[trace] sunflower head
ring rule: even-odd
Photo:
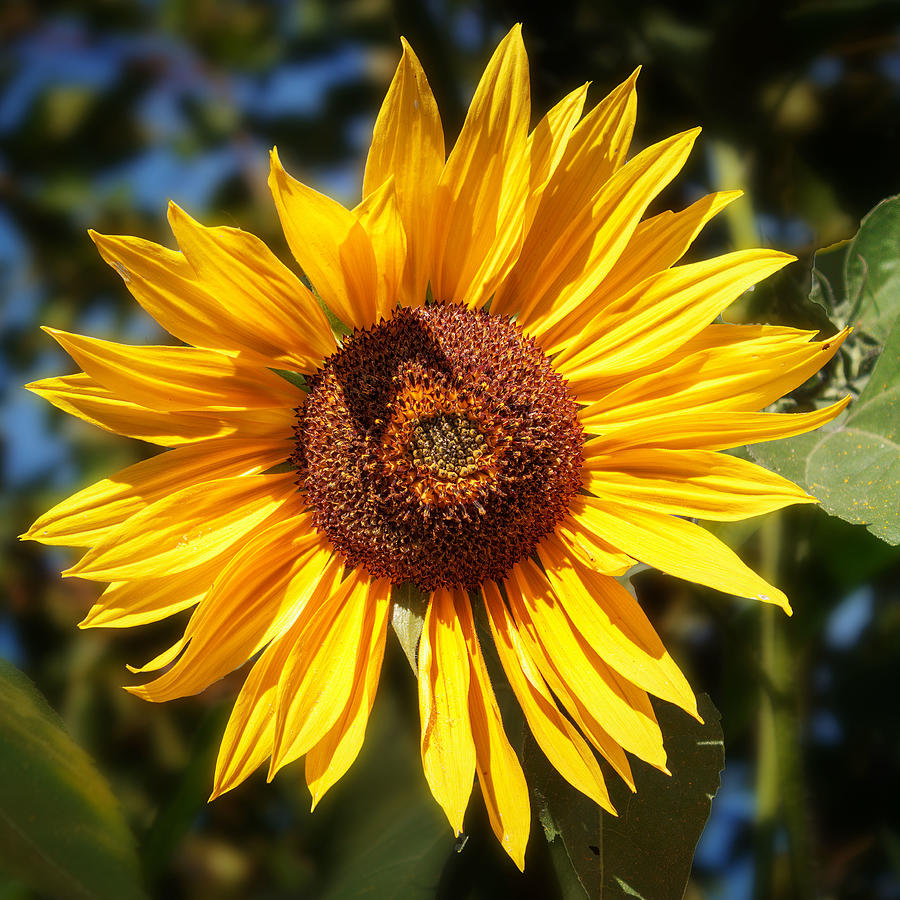
[[[532,553],[539,542],[566,514],[570,498],[581,486],[582,432],[573,398],[541,349],[508,319],[457,305],[440,304],[396,311],[391,319],[352,334],[313,376],[308,398],[297,410],[295,464],[316,525],[351,565],[396,583],[413,582],[426,592],[439,587],[476,588],[486,580],[502,578],[516,562]]]
[[[87,550],[66,574],[110,583],[82,625],[123,627],[193,610],[183,637],[138,671],[162,673],[130,691],[153,702],[187,697],[253,659],[221,745],[213,795],[232,789],[268,759],[271,773],[303,756],[314,804],[341,777],[359,753],[379,679],[395,584],[414,582],[428,600],[416,658],[425,780],[459,834],[476,773],[492,827],[517,866],[523,867],[530,822],[528,790],[520,762],[505,732],[480,645],[491,639],[535,741],[571,786],[613,813],[598,755],[633,789],[631,757],[666,772],[666,755],[650,694],[698,715],[693,692],[633,596],[614,578],[639,561],[681,578],[789,608],[787,598],[693,520],[735,520],[812,499],[796,485],[721,450],[810,430],[836,416],[847,403],[793,416],[757,412],[813,375],[837,351],[845,334],[817,344],[809,332],[715,321],[733,299],[792,259],[774,251],[750,250],[678,265],[704,224],[739,194],[712,194],[677,212],[643,218],[648,206],[680,169],[698,133],[690,130],[627,157],[636,112],[635,73],[585,114],[586,85],[566,96],[531,130],[527,59],[518,26],[500,43],[479,85],[458,141],[446,156],[439,114],[423,70],[407,44],[376,123],[360,202],[352,211],[290,177],[273,152],[270,184],[287,240],[315,293],[257,239],[235,228],[206,228],[174,205],[169,213],[179,252],[131,237],[91,235],[141,305],[182,345],[135,348],[51,330],[84,371],[29,386],[57,406],[101,427],[170,449],[75,494],[39,518],[26,537]],[[304,375],[307,393],[275,373],[286,370]],[[318,298],[345,327],[336,338]],[[479,604],[488,630],[477,633],[471,604]]]

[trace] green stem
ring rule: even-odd
[[[802,900],[815,897],[812,873],[805,786],[800,747],[799,717],[797,713],[796,676],[783,613],[776,607],[766,604],[760,610],[760,650],[762,674],[758,735],[755,896],[761,900],[781,894],[775,886],[775,838],[780,825],[784,827],[788,840],[789,889],[783,895]],[[776,514],[769,517],[761,531],[761,572],[767,580],[777,584],[784,539],[783,516]]]

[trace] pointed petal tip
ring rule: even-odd
[[[269,767],[266,776],[266,784],[271,783],[282,766],[278,758],[277,754],[279,747],[273,747],[273,751],[269,761]]]
[[[109,236],[92,228],[87,228],[87,234],[96,247],[100,248]]]
[[[123,689],[127,692],[141,699],[152,702],[152,698],[147,694],[146,687],[142,685],[122,685]]]
[[[167,218],[169,222],[174,228],[175,221],[183,221],[194,222],[195,220],[178,204],[174,201],[170,199],[167,204]]]
[[[272,174],[278,175],[282,175],[286,174],[285,170],[281,161],[277,145],[274,145],[269,152],[270,168],[270,178]]]
[[[504,844],[504,849],[521,873],[524,873],[525,863],[525,847],[514,849]]]

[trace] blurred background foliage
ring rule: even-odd
[[[549,852],[535,823],[525,877],[518,875],[492,837],[477,797],[466,819],[471,835],[459,854],[420,773],[415,688],[404,656],[393,643],[363,756],[311,817],[299,765],[265,788],[263,774],[206,807],[217,740],[243,673],[238,672],[196,697],[157,707],[122,692],[126,662],[139,665],[172,642],[183,620],[134,630],[77,631],[98,590],[94,584],[57,578],[68,553],[16,541],[15,535],[65,494],[151,452],[151,448],[86,427],[20,390],[23,382],[72,369],[39,324],[120,340],[151,343],[162,337],[95,252],[85,230],[135,234],[171,245],[164,208],[170,198],[210,224],[234,224],[258,234],[289,261],[265,185],[268,149],[276,144],[292,173],[349,204],[356,202],[372,123],[406,35],[424,63],[452,140],[487,56],[511,24],[522,20],[531,63],[534,109],[541,112],[587,79],[595,101],[641,64],[637,148],[699,123],[705,131],[688,167],[657,205],[677,209],[711,189],[742,186],[748,195],[703,234],[693,258],[760,242],[801,256],[787,275],[807,295],[811,252],[854,233],[863,214],[900,185],[900,4],[886,0],[697,0],[677,4],[640,0],[556,0],[536,3],[465,0],[80,0],[6,0],[0,7],[0,287],[3,465],[0,654],[27,672],[108,779],[138,840],[151,896],[179,898],[426,897],[559,896]],[[778,553],[757,523],[719,530],[749,563],[766,567],[792,599],[796,613],[788,623],[768,624],[757,607],[648,572],[636,577],[637,593],[696,689],[708,692],[721,711],[727,750],[723,785],[696,857],[688,896],[716,898],[900,898],[900,720],[894,688],[900,681],[900,562],[896,548],[820,510],[802,508],[777,520]],[[804,325],[810,313],[786,286],[740,306],[734,316]],[[31,896],[21,885],[0,875],[0,899]],[[775,723],[779,739],[767,749],[765,732]]]

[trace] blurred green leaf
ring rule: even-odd
[[[697,696],[703,725],[668,703],[653,704],[665,741],[671,777],[640,763],[634,770],[637,792],[633,795],[622,781],[612,774],[607,780],[618,817],[602,814],[597,807],[561,779],[530,741],[526,753],[526,772],[537,799],[538,813],[549,841],[560,836],[586,896],[596,898],[636,897],[651,900],[678,900],[684,896],[696,845],[708,818],[712,800],[718,790],[724,762],[724,745],[719,713],[706,694]]]
[[[181,774],[175,790],[162,800],[160,808],[141,845],[141,856],[148,879],[156,877],[165,871],[179,845],[205,807],[211,790],[217,754],[230,710],[229,705],[223,703],[208,712],[201,722],[191,744],[188,767]]]
[[[394,809],[392,817],[380,816],[376,827],[366,829],[360,835],[358,855],[347,860],[340,870],[335,884],[324,896],[330,900],[349,900],[361,897],[392,897],[405,900],[432,898],[439,875],[452,845],[446,823],[437,817],[431,800]]]
[[[375,701],[380,715],[373,717],[360,758],[350,775],[325,798],[316,815],[329,817],[333,836],[328,848],[332,874],[327,887],[319,895],[325,900],[348,900],[389,897],[398,900],[429,900],[435,896],[441,873],[454,847],[454,837],[440,808],[434,801],[421,774],[413,774],[420,766],[418,741],[408,739],[409,711],[388,695]]]
[[[900,504],[900,351],[900,321],[891,333],[865,389],[837,426],[786,440],[754,446],[751,451],[758,461],[788,478],[798,482],[819,499],[825,510],[852,523],[865,524],[871,532],[890,544],[900,543],[900,521],[896,515]]]
[[[106,900],[128,900],[145,896],[140,884],[139,868],[131,834],[121,814],[115,797],[84,751],[67,735],[62,722],[29,680],[14,667],[0,659],[0,851],[0,865],[37,890],[59,900]]]

